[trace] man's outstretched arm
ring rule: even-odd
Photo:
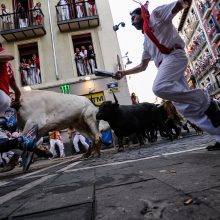
[[[172,14],[176,14],[183,9],[189,7],[191,4],[192,0],[178,0],[176,5],[175,6],[172,11]]]
[[[113,78],[119,79],[123,78],[126,75],[134,74],[144,71],[147,67],[150,60],[151,59],[144,59],[140,64],[135,67],[132,68],[128,70],[122,70],[117,72],[115,77]]]

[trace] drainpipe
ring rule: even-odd
[[[52,21],[50,7],[50,0],[48,0],[48,7],[49,19],[50,27],[51,37],[52,45],[53,53],[54,63],[55,71],[56,79],[59,80],[59,77],[57,65],[56,54],[54,40],[54,36],[53,32]]]

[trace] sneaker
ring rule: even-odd
[[[211,151],[220,150],[220,143],[218,142],[217,141],[214,145],[210,145],[205,148],[209,151]]]
[[[211,100],[209,108],[205,111],[205,113],[209,118],[214,127],[216,127],[220,126],[220,109],[216,102],[212,100]]]
[[[5,62],[9,61],[14,59],[13,55],[7,52],[4,48],[0,48],[0,61]]]

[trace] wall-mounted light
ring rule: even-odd
[[[126,61],[125,68],[126,66],[127,65],[132,64],[132,62],[129,58],[128,56],[128,52],[125,53],[125,56],[121,57],[123,58],[127,58],[127,63]]]
[[[86,76],[84,79],[87,81],[91,80],[91,77],[90,76]]]
[[[116,32],[118,29],[119,31],[119,26],[122,25],[120,26],[125,27],[125,23],[124,22],[120,22],[119,24],[113,26],[113,30]]]
[[[26,86],[22,88],[26,91],[31,91],[32,90],[30,86]]]
[[[128,58],[130,57],[127,57],[127,61],[126,65],[132,64],[132,61]]]

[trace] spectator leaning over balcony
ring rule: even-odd
[[[65,20],[69,20],[70,18],[69,8],[69,4],[67,0],[60,0],[57,5],[58,7],[59,12],[60,16],[60,18],[62,21]]]
[[[15,96],[14,105],[19,106],[20,104],[20,99],[21,93],[16,83],[14,76],[14,72],[13,72],[11,64],[7,61],[13,60],[14,58],[13,56],[5,51],[5,49],[3,49],[1,43],[0,46],[0,114],[6,111],[11,104],[11,100],[10,96],[9,87],[15,92]]]
[[[28,25],[27,12],[21,4],[19,1],[17,4],[17,7],[16,12],[18,17],[19,23],[19,28],[23,28],[28,27]]]
[[[42,23],[42,16],[41,7],[41,3],[39,2],[37,2],[35,6],[33,8],[33,25],[41,25]]]
[[[28,80],[27,65],[28,65],[25,58],[22,58],[20,65],[20,72],[21,76],[22,86],[27,86],[28,84]]]
[[[184,73],[188,64],[188,60],[184,49],[185,45],[178,33],[172,22],[172,20],[178,12],[190,6],[192,0],[180,0],[158,7],[150,14],[148,10],[148,1],[139,8],[135,9],[131,14],[131,21],[133,26],[144,34],[144,45],[142,59],[139,65],[128,70],[121,70],[116,73],[115,78],[120,79],[127,75],[134,74],[143,71],[147,68],[149,62],[153,59],[158,69],[158,72],[153,85],[153,92],[160,98],[172,101],[178,111],[186,118],[216,138],[216,143],[207,147],[208,150],[220,150],[220,110],[216,102],[210,98],[209,94],[200,89],[190,90],[189,86],[184,76]]]
[[[92,16],[96,15],[96,13],[95,0],[87,0],[86,6],[87,10],[87,16]]]
[[[86,46],[81,46],[81,49],[80,54],[83,58],[83,62],[85,70],[86,70],[86,74],[91,74],[91,70],[88,59],[88,53],[85,47]]]
[[[32,58],[33,66],[34,64],[35,80],[36,84],[40,84],[41,82],[41,77],[40,66],[40,62],[39,57],[36,56],[36,54],[33,54]]]
[[[27,64],[27,85],[30,85],[28,86],[36,84],[35,78],[34,65],[32,61],[30,60],[32,59],[28,59]]]
[[[3,30],[13,29],[12,28],[13,20],[11,16],[10,11],[7,9],[6,8],[5,4],[1,4],[1,14],[3,25]]]
[[[96,66],[96,62],[95,58],[96,56],[94,52],[93,46],[91,45],[89,45],[89,50],[88,48],[87,55],[91,71],[92,74],[94,74]]]
[[[75,0],[75,5],[77,14],[77,18],[81,18],[85,16],[84,13],[84,0]]]
[[[84,65],[83,56],[81,56],[80,51],[80,49],[78,48],[75,49],[75,55],[74,53],[75,57],[75,60],[78,72],[79,77],[80,76],[84,76],[86,72]]]

